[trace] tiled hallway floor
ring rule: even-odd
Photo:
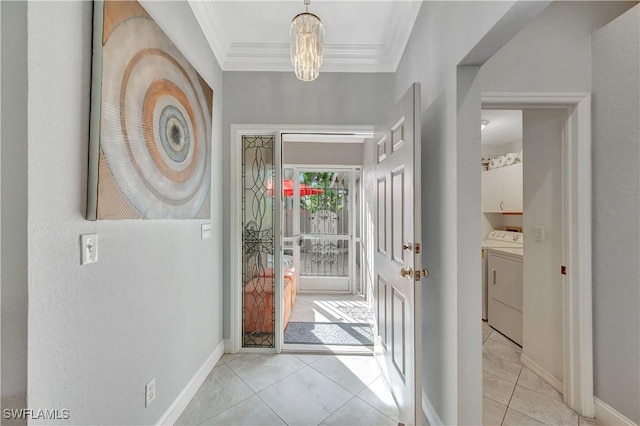
[[[391,394],[385,384],[373,356],[357,356],[270,354],[225,354],[212,371],[176,423],[180,425],[296,425],[397,425],[399,421],[399,412]]]
[[[390,392],[386,387],[373,356],[344,356],[309,354],[225,354],[209,375],[176,424],[185,425],[398,425],[399,412]],[[520,363],[521,348],[483,323],[483,425],[569,425],[573,426],[598,425],[597,421],[579,416],[562,402],[562,395]]]
[[[556,425],[561,426],[600,425],[596,420],[581,417],[563,403],[561,394],[520,363],[521,348],[483,322],[483,425],[509,425],[513,426]]]

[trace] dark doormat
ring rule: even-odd
[[[329,323],[307,322],[289,322],[284,333],[284,343],[299,344],[345,345],[354,345],[373,346],[373,333],[370,325],[366,323]]]

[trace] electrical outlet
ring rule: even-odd
[[[537,226],[536,229],[536,241],[544,241],[545,237],[544,232],[544,227],[542,226]]]
[[[145,389],[145,407],[148,407],[152,402],[155,398],[156,391],[155,384],[155,378],[154,378],[146,384]]]

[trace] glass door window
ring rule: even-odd
[[[295,170],[293,178],[297,188],[293,194],[293,215],[298,220],[293,220],[294,234],[298,236],[296,252],[293,256],[300,266],[300,291],[334,291],[351,292],[353,252],[352,226],[353,212],[351,208],[352,200],[351,188],[353,183],[352,170]]]

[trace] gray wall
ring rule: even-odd
[[[640,329],[640,290],[639,241],[640,219],[640,137],[639,130],[640,66],[639,47],[640,5],[636,7],[592,35],[593,146],[593,265],[594,377],[595,395],[636,423],[640,423]]]
[[[28,6],[28,80],[29,84],[28,105],[28,212],[29,246],[38,248],[29,252],[29,308],[28,401],[32,408],[69,408],[72,424],[155,424],[222,340],[222,314],[221,177],[218,171],[222,168],[220,119],[222,74],[186,2],[154,2],[145,4],[214,90],[213,169],[212,208],[213,238],[200,240],[200,221],[161,220],[88,222],[84,218],[86,199],[91,66],[92,2],[30,2]],[[99,263],[80,267],[79,261],[78,235],[89,232],[99,233]],[[144,386],[152,377],[156,377],[157,397],[149,408],[144,408]]]
[[[2,2],[2,44],[1,48],[2,60],[2,102],[4,107],[2,111],[2,185],[1,189],[2,207],[2,269],[1,282],[2,304],[1,308],[2,363],[2,389],[3,407],[5,402],[13,406],[15,400],[10,402],[5,399],[9,397],[25,397],[27,389],[27,311],[28,307],[27,286],[27,203],[27,2]]]
[[[363,143],[346,143],[290,142],[285,142],[283,145],[283,164],[318,165],[349,165],[353,166],[362,165],[363,161]]]
[[[229,145],[235,142],[230,139],[230,124],[297,124],[320,125],[376,125],[385,118],[393,99],[393,74],[321,73],[317,80],[307,84],[296,79],[293,73],[286,72],[224,72],[224,90],[226,94],[223,107],[224,111],[223,135],[224,145],[222,156],[225,160],[223,165],[225,195],[224,206],[230,205],[230,154]],[[230,280],[229,258],[230,254],[226,250],[224,264],[224,281],[225,285],[224,306],[224,338],[230,338],[229,310],[230,300],[229,284]],[[230,227],[229,208],[225,210],[224,227],[224,246],[229,247],[230,236],[229,231]]]

